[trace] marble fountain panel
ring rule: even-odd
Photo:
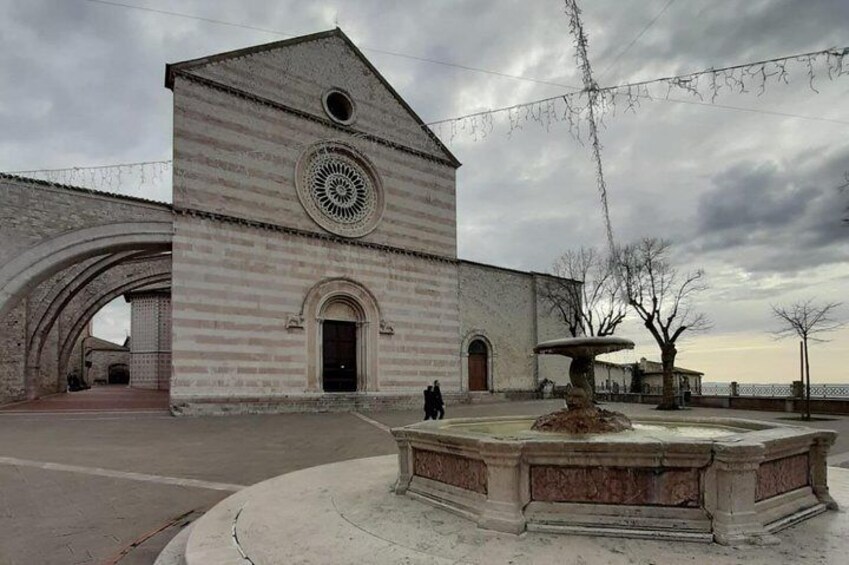
[[[529,431],[534,416],[430,421],[392,430],[399,447],[399,476],[395,490],[475,520],[482,528],[513,533],[536,531],[718,542],[723,544],[775,542],[774,532],[836,506],[827,491],[826,455],[836,436],[835,432],[738,419],[672,419],[659,416],[635,420],[635,430],[613,434],[574,436]]]

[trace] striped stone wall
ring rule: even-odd
[[[241,99],[233,94],[178,77],[174,87],[174,207],[224,214],[319,233],[325,233],[303,210],[295,188],[295,165],[306,148],[317,142],[333,140],[350,143],[373,164],[383,184],[386,205],[382,220],[373,232],[363,237],[363,241],[451,257],[456,257],[455,172],[451,166],[378,144],[359,141],[355,132],[341,132],[320,121],[309,120],[281,110]]]
[[[278,49],[262,50],[207,63],[189,70],[197,75],[293,108],[310,115],[325,117],[321,96],[330,87],[342,88],[349,94],[356,107],[355,129],[440,157],[445,156],[402,104],[386,87],[378,77],[341,36],[329,36],[285,45]]]
[[[285,231],[187,215],[176,217],[173,253],[173,356],[172,405],[215,399],[223,402],[250,399],[286,400],[288,396],[322,395],[308,386],[308,334],[311,320],[301,320],[303,306],[310,290],[323,280],[339,278],[356,282],[375,298],[384,326],[377,337],[377,370],[368,394],[418,394],[429,381],[440,379],[446,392],[459,391],[459,339],[457,262],[434,259],[292,234]]]

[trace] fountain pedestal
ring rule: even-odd
[[[612,337],[601,337],[569,338],[549,341],[538,344],[533,351],[538,354],[556,354],[572,358],[569,371],[570,382],[572,386],[566,398],[566,406],[564,410],[542,416],[533,423],[532,430],[577,434],[617,432],[632,429],[630,420],[622,414],[601,409],[593,403],[595,357],[600,354],[634,348],[634,343],[628,339]]]

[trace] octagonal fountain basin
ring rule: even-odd
[[[724,544],[777,542],[773,532],[837,506],[828,493],[826,456],[836,437],[836,432],[741,419],[642,417],[634,421],[634,429],[617,433],[576,436],[531,430],[534,416],[427,421],[391,430],[399,446],[399,472],[396,491],[474,519],[481,528],[519,534],[525,531],[708,541]]]

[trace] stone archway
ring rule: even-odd
[[[98,311],[110,302],[126,293],[151,285],[170,281],[171,275],[170,269],[168,272],[140,276],[131,280],[122,282],[94,296],[90,297],[78,311],[68,326],[67,332],[63,332],[60,342],[59,359],[59,367],[62,372],[66,371],[73,347],[85,327]]]
[[[32,314],[27,339],[27,364],[30,366],[38,364],[45,341],[60,316],[69,309],[73,310],[83,307],[86,301],[100,292],[108,292],[116,285],[134,281],[146,276],[167,274],[171,272],[171,255],[158,255],[139,257],[142,252],[132,251],[113,254],[100,258],[78,270],[74,269],[73,276],[68,280],[57,281]]]
[[[37,285],[59,271],[87,258],[131,249],[156,251],[170,249],[173,232],[173,222],[152,221],[101,225],[71,231],[43,241],[17,254],[0,268],[0,319],[4,316]]]
[[[75,293],[106,270],[136,255],[170,251],[173,238],[173,210],[171,205],[135,197],[101,192],[0,173],[0,323],[0,403],[24,399],[33,393],[28,366],[42,364],[36,389],[54,393],[57,388],[59,324],[55,323],[57,313],[75,299]],[[34,362],[31,352],[45,351]]]
[[[381,314],[376,299],[364,286],[353,280],[344,278],[335,278],[321,281],[308,291],[302,306],[301,315],[307,335],[307,390],[311,392],[322,392],[324,350],[324,320],[356,323],[357,383],[356,392],[374,392],[379,390],[378,363],[378,338],[380,331]]]

